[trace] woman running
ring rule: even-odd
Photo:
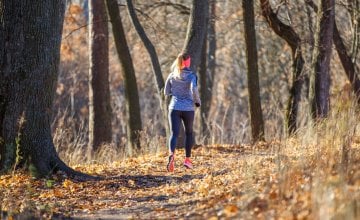
[[[174,171],[175,161],[175,149],[181,123],[183,122],[185,129],[185,148],[186,156],[184,162],[184,166],[190,169],[194,168],[190,159],[191,155],[191,150],[193,143],[193,133],[194,111],[194,105],[200,108],[201,103],[197,86],[197,75],[190,69],[191,59],[189,55],[182,53],[178,55],[171,68],[172,70],[166,81],[164,91],[165,95],[172,97],[169,106],[169,121],[171,133],[169,140],[169,152],[170,154],[167,169],[170,173]]]

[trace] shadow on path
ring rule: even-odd
[[[105,178],[105,180],[109,181],[114,181],[116,182],[112,182],[104,183],[107,189],[114,188],[125,187],[133,189],[158,187],[162,185],[169,184],[187,183],[194,179],[200,179],[204,178],[205,174],[198,174],[194,175],[173,176],[159,175],[122,175]]]

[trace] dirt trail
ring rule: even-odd
[[[170,219],[184,218],[197,219],[221,218],[252,219],[293,219],[315,218],[319,214],[314,211],[313,206],[341,204],[348,204],[345,211],[341,210],[340,216],[345,217],[352,216],[356,217],[356,213],[360,213],[359,201],[360,187],[360,168],[358,163],[349,164],[353,171],[344,191],[344,185],[334,185],[334,181],[341,176],[334,173],[323,178],[322,188],[344,193],[353,197],[341,197],[333,199],[334,204],[321,202],[322,191],[317,192],[314,183],[314,173],[316,163],[310,153],[302,148],[297,149],[293,147],[288,151],[282,150],[280,154],[275,153],[279,149],[276,143],[254,146],[203,146],[193,151],[194,170],[185,169],[182,165],[184,152],[181,150],[177,151],[175,173],[166,172],[167,157],[164,153],[147,155],[108,164],[78,166],[74,168],[84,172],[103,176],[104,180],[91,182],[73,182],[67,179],[49,180],[34,180],[23,174],[18,174],[10,176],[2,176],[0,180],[0,194],[3,198],[2,203],[3,210],[14,210],[20,212],[27,210],[37,210],[36,215],[46,218],[61,219]],[[355,162],[360,160],[360,152],[352,154]],[[299,152],[306,152],[305,156],[299,157]],[[313,200],[314,194],[319,199]],[[326,186],[328,177],[330,182]]]
[[[181,150],[177,152],[175,172],[171,173],[166,172],[166,155],[162,154],[129,159],[111,169],[106,170],[108,179],[97,183],[102,190],[103,195],[108,189],[109,195],[90,198],[92,204],[101,204],[106,207],[91,212],[85,211],[74,211],[72,217],[87,219],[126,219],[130,218],[141,219],[166,218],[176,218],[181,217],[190,218],[203,217],[201,218],[239,216],[241,207],[237,207],[237,201],[243,194],[244,180],[243,175],[239,175],[244,168],[240,167],[248,160],[252,161],[273,157],[270,151],[254,151],[250,147],[240,146],[208,146],[196,149],[193,153],[194,170],[189,170],[182,166],[183,156],[184,152]],[[245,196],[250,200],[254,196]],[[244,209],[248,210],[246,201]],[[245,178],[252,178],[252,174],[249,175]],[[113,175],[121,172],[119,176]]]

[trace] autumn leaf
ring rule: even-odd
[[[64,180],[62,185],[63,185],[64,188],[70,188],[73,184],[70,180],[66,179],[67,180]]]
[[[223,212],[224,210],[224,214],[228,217],[232,217],[235,216],[238,212],[239,210],[237,206],[233,204],[229,204],[225,206]]]

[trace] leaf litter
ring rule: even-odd
[[[177,151],[175,173],[167,173],[166,168],[167,157],[165,153],[144,155],[107,164],[77,165],[73,168],[80,171],[105,177],[101,181],[75,182],[60,175],[47,180],[36,180],[21,172],[0,176],[0,195],[1,201],[0,210],[8,216],[15,216],[19,213],[29,212],[33,215],[46,219],[54,218],[58,216],[88,219],[115,218],[123,219],[186,218],[229,219],[233,218],[254,219],[314,219],[324,214],[313,209],[320,206],[326,201],[330,202],[327,206],[330,216],[355,216],[359,211],[360,176],[359,171],[359,163],[352,163],[347,176],[340,173],[334,168],[330,173],[323,173],[318,169],[319,163],[316,153],[309,152],[305,155],[299,155],[294,148],[290,151],[280,150],[281,143],[261,143],[254,146],[246,145],[221,145],[201,146],[193,151],[194,170],[183,168],[181,155],[185,154],[181,149]],[[353,146],[357,153],[353,154],[353,161],[360,161],[359,146]],[[319,180],[327,190],[325,194],[318,192]],[[346,205],[333,205],[332,201]],[[326,193],[332,195],[326,197]]]

